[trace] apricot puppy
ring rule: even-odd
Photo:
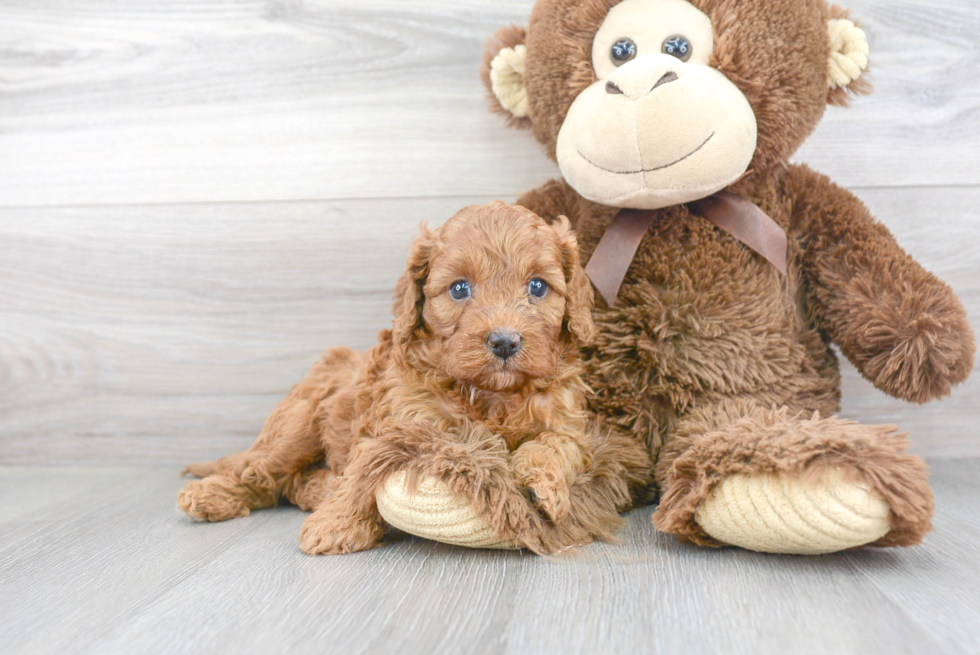
[[[308,553],[347,553],[377,546],[385,530],[374,495],[387,476],[418,461],[428,461],[430,471],[464,490],[494,522],[496,531],[520,542],[520,535],[533,531],[535,521],[558,522],[567,516],[573,501],[569,491],[580,477],[587,482],[597,436],[587,420],[579,348],[594,337],[591,287],[579,264],[576,241],[564,217],[551,226],[527,209],[497,203],[463,209],[438,230],[422,229],[397,286],[393,330],[381,332],[379,343],[365,354],[338,347],[329,351],[270,416],[258,440],[249,450],[212,463],[193,465],[187,471],[204,478],[190,483],[179,493],[179,506],[193,518],[221,521],[277,504],[282,496],[304,509],[315,510],[301,528],[301,548]],[[579,492],[585,519],[611,526],[630,501],[625,481],[614,501]],[[636,482],[649,473],[649,461],[624,437],[621,444],[600,446],[616,462],[636,462]],[[532,544],[528,546],[546,552],[563,546]],[[509,470],[494,464],[509,461]]]

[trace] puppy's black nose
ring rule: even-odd
[[[506,360],[520,350],[521,346],[521,335],[517,332],[513,330],[494,330],[487,336],[487,344],[492,353],[503,360]]]

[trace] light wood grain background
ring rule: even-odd
[[[508,131],[487,111],[476,72],[483,41],[496,27],[526,20],[532,0],[213,0],[4,0],[0,5],[0,463],[180,463],[247,447],[266,415],[323,348],[339,343],[365,348],[388,322],[389,294],[419,220],[440,224],[461,206],[515,195],[558,174],[527,133]],[[980,327],[980,5],[974,0],[854,0],[848,3],[870,34],[875,92],[846,110],[832,109],[797,157],[858,193],[914,256],[953,286]],[[896,423],[912,432],[917,452],[938,458],[980,454],[980,375],[942,402],[920,407],[886,398],[845,365],[843,415],[867,421]]]

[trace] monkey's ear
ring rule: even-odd
[[[509,126],[527,129],[531,127],[531,121],[528,115],[528,102],[525,84],[526,32],[524,27],[513,25],[499,30],[486,42],[481,69],[481,77],[487,90],[491,111],[504,115]]]
[[[591,283],[580,262],[580,256],[576,237],[570,226],[569,220],[564,216],[559,216],[552,226],[557,233],[561,249],[566,282],[566,301],[564,321],[564,327],[576,345],[583,346],[592,343],[597,332],[592,315],[594,296]]]
[[[828,103],[837,106],[847,106],[849,99],[848,94],[865,94],[871,92],[871,85],[863,76],[868,67],[870,47],[865,32],[848,17],[848,10],[834,4],[830,9],[830,17],[827,24],[829,55],[827,76],[828,94]]]
[[[396,283],[393,307],[394,320],[392,331],[394,342],[399,345],[407,344],[424,325],[423,315],[424,303],[424,287],[428,276],[430,260],[438,232],[430,230],[424,223],[420,225],[421,234],[413,242],[405,271]]]

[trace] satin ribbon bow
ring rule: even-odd
[[[785,274],[787,265],[787,237],[785,232],[776,222],[754,203],[740,196],[727,192],[720,192],[690,204],[693,210],[771,262],[781,273]],[[607,228],[585,268],[586,272],[593,284],[609,306],[613,306],[625,276],[642,239],[657,215],[657,211],[635,210],[622,210]]]

